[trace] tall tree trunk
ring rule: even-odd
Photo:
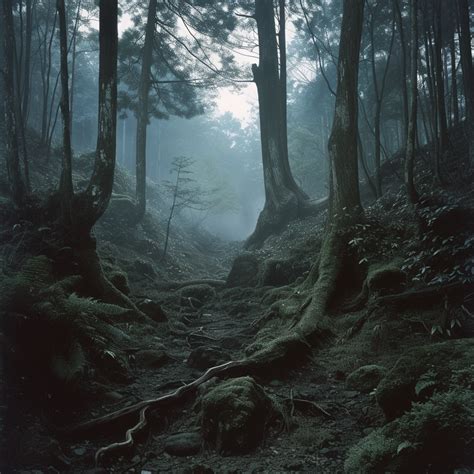
[[[79,1],[74,25],[72,43],[72,53],[71,76],[70,101],[70,122],[71,138],[73,135],[73,124],[74,102],[75,75],[76,65],[76,55],[77,39],[78,27],[80,18],[81,6],[82,2]]]
[[[375,183],[378,197],[382,196],[381,158],[381,151],[382,147],[381,140],[381,117],[385,88],[387,75],[391,59],[393,48],[395,33],[395,21],[393,21],[390,45],[387,60],[383,72],[382,80],[379,88],[378,78],[376,73],[375,44],[374,34],[375,12],[377,5],[375,5],[372,15],[370,25],[371,56],[372,76],[374,88],[375,98],[374,131],[375,145]]]
[[[1,13],[2,17],[2,24],[0,29],[3,33],[2,36],[4,63],[3,67],[4,91],[5,135],[5,145],[7,173],[11,196],[15,205],[20,206],[24,203],[25,195],[25,187],[21,175],[19,156],[17,130],[14,95],[14,78],[13,74],[14,64],[14,30],[11,0],[3,0]]]
[[[63,126],[63,140],[62,163],[62,169],[60,181],[60,190],[62,217],[65,228],[70,229],[72,225],[72,206],[73,194],[72,171],[72,155],[70,131],[70,120],[68,74],[68,58],[67,35],[67,26],[64,0],[57,0],[57,9],[59,21],[60,51],[60,66],[61,82],[61,110]]]
[[[253,77],[257,87],[259,106],[261,142],[266,204],[259,217],[255,231],[246,242],[247,247],[260,244],[270,235],[281,228],[292,219],[302,214],[308,210],[308,198],[296,183],[292,175],[285,146],[286,141],[283,135],[283,119],[281,85],[279,69],[273,4],[273,0],[255,0],[255,18],[257,22],[259,45],[259,64],[252,66]]]
[[[445,90],[443,72],[442,49],[442,43],[443,39],[442,34],[441,0],[435,0],[434,5],[434,57],[435,77],[436,95],[437,113],[439,128],[439,152],[440,158],[442,157],[447,148],[448,142],[447,122],[445,100]]]
[[[281,132],[284,143],[284,150],[289,160],[288,149],[288,137],[287,114],[287,65],[286,42],[286,0],[279,0],[279,31],[278,36],[279,42],[280,74],[280,90],[282,114],[282,128]]]
[[[405,183],[407,191],[407,195],[410,202],[414,205],[418,200],[418,196],[414,184],[414,163],[416,143],[417,123],[417,99],[418,95],[417,78],[418,44],[417,0],[410,0],[410,7],[411,39],[411,58],[410,81],[411,102],[410,107],[410,116],[407,143],[406,144],[405,175]]]
[[[117,61],[118,39],[117,19],[118,11],[117,0],[100,0],[100,25],[99,40],[100,44],[99,63],[98,137],[93,172],[88,186],[85,192],[80,198],[76,208],[80,214],[80,233],[87,236],[95,223],[104,213],[109,203],[113,187],[116,156],[117,89]]]
[[[364,0],[344,0],[344,9],[341,30],[337,76],[337,87],[334,120],[328,146],[332,173],[332,192],[330,196],[330,217],[333,222],[339,222],[352,218],[361,212],[361,204],[360,200],[357,156],[358,112],[358,71],[360,47],[363,21]]]
[[[148,14],[143,52],[138,98],[137,126],[136,135],[136,188],[137,210],[137,222],[142,219],[146,211],[146,150],[148,119],[148,106],[149,92],[151,80],[151,71],[153,46],[155,35],[157,0],[150,0],[148,10]]]
[[[43,94],[42,115],[41,138],[42,142],[46,144],[48,132],[47,128],[48,120],[49,97],[50,85],[50,80],[52,64],[52,45],[56,28],[57,16],[57,9],[54,15],[54,19],[48,42],[47,40],[49,21],[47,21],[45,32],[45,36],[43,60],[44,64],[43,85]],[[49,18],[49,11],[48,13],[48,20]]]
[[[395,11],[397,24],[399,32],[401,49],[401,85],[402,89],[403,111],[403,128],[402,143],[406,142],[409,118],[409,114],[407,82],[407,69],[406,65],[407,59],[406,44],[401,10],[400,5],[400,0],[394,0],[394,9]]]
[[[470,15],[468,0],[458,0],[459,15],[460,23],[460,40],[461,62],[463,77],[463,83],[466,107],[466,123],[468,132],[469,146],[469,165],[472,167],[474,163],[474,81],[472,59],[471,39],[469,15]]]
[[[450,47],[451,69],[451,73],[452,77],[451,82],[451,90],[452,112],[453,124],[456,126],[459,122],[459,113],[458,96],[457,75],[456,56],[455,33],[456,30],[454,28],[451,40]]]
[[[25,42],[25,55],[23,75],[22,98],[22,114],[25,128],[27,128],[29,106],[30,88],[31,66],[31,53],[32,31],[32,0],[26,0],[26,19]]]

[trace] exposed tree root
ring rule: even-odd
[[[104,302],[117,305],[131,310],[135,313],[137,321],[150,323],[152,320],[148,316],[138,309],[136,305],[123,293],[119,290],[108,280],[103,271],[99,257],[94,246],[91,247],[79,249],[79,268],[81,275],[86,283],[88,292],[92,296],[98,298]]]
[[[303,309],[302,317],[288,329],[285,334],[271,341],[246,359],[230,362],[210,368],[199,378],[167,395],[137,403],[96,419],[62,430],[62,434],[75,435],[96,430],[112,423],[122,423],[139,414],[139,421],[127,431],[124,441],[111,444],[99,450],[96,455],[96,461],[100,462],[104,455],[119,451],[134,444],[134,436],[146,426],[146,413],[153,409],[157,409],[183,402],[187,396],[193,394],[200,385],[214,377],[232,377],[272,372],[285,369],[300,363],[307,358],[311,351],[311,347],[329,333],[329,326],[325,313],[336,284],[337,278],[342,268],[345,254],[346,238],[345,233],[330,230],[322,246],[319,264],[319,277],[313,289],[311,299]]]
[[[398,309],[406,309],[412,307],[429,307],[435,306],[447,298],[449,302],[455,302],[462,303],[464,297],[470,289],[468,285],[457,282],[438,286],[428,287],[420,289],[411,290],[396,294],[378,297],[373,304],[377,306],[392,306]]]

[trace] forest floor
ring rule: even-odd
[[[245,453],[238,449],[238,439],[211,441],[205,432],[203,409],[207,395],[221,383],[215,377],[199,388],[195,397],[151,414],[148,428],[138,435],[131,450],[112,455],[98,468],[93,458],[99,448],[124,439],[126,430],[138,421],[132,417],[127,424],[103,427],[72,437],[62,435],[56,428],[99,417],[142,400],[157,398],[197,379],[207,368],[245,357],[251,344],[278,332],[282,321],[279,304],[298,292],[317,259],[325,229],[326,213],[292,223],[278,235],[268,239],[260,250],[244,252],[241,243],[227,243],[178,223],[168,258],[161,260],[162,216],[150,214],[138,229],[125,225],[126,212],[113,205],[96,229],[102,263],[108,276],[127,275],[116,283],[128,292],[131,299],[153,319],[147,322],[118,318],[112,323],[124,346],[104,346],[101,357],[111,363],[108,376],[97,375],[87,361],[81,362],[81,375],[60,388],[41,380],[24,368],[10,367],[19,341],[12,341],[7,327],[0,336],[7,357],[1,380],[5,395],[0,414],[3,424],[0,472],[138,472],[234,473],[243,472],[382,472],[386,469],[357,469],[347,461],[349,450],[385,427],[389,410],[377,396],[377,384],[390,382],[401,356],[429,346],[463,351],[465,341],[474,336],[474,305],[472,286],[474,271],[474,191],[470,185],[457,185],[433,192],[429,170],[421,163],[416,179],[425,199],[418,212],[426,224],[421,233],[405,200],[401,183],[387,176],[385,197],[366,207],[365,220],[356,228],[348,250],[348,263],[330,307],[331,333],[303,364],[289,371],[278,368],[253,377],[281,414],[266,419],[258,443]],[[3,229],[2,286],[31,256],[23,246],[27,239],[12,239],[10,229]],[[376,268],[368,300],[359,305],[350,305],[363,290],[363,283],[372,268]],[[453,455],[454,468],[461,472],[474,472],[473,450],[469,457]],[[397,440],[395,456],[420,449],[417,443]],[[446,472],[435,456],[428,468],[392,472]],[[116,194],[124,197],[129,189],[125,175],[118,174]],[[416,393],[443,383],[429,379],[420,389],[417,381]],[[223,413],[221,423],[232,423],[235,412]],[[35,352],[30,352],[26,364],[34,367]],[[123,370],[114,370],[121,351]],[[369,449],[365,453],[369,464],[375,455]],[[37,334],[48,345],[48,334]],[[420,368],[422,377],[431,372]]]

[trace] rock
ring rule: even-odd
[[[153,320],[157,322],[165,322],[169,319],[166,314],[162,308],[160,304],[150,299],[146,299],[137,304],[138,309],[147,315]]]
[[[205,284],[198,284],[186,286],[180,290],[180,294],[181,292],[181,297],[186,298],[191,298],[200,301],[201,305],[207,302],[212,299],[216,296],[216,292],[214,288],[209,285]]]
[[[153,267],[150,263],[140,259],[136,259],[133,265],[134,272],[135,271],[140,274],[144,274],[150,276],[156,276],[156,273]]]
[[[225,381],[210,390],[201,400],[201,424],[204,439],[215,445],[219,451],[230,454],[247,452],[257,447],[262,440],[267,423],[274,412],[274,407],[272,401],[265,393],[262,387],[255,382],[251,377],[242,377]]]
[[[310,269],[306,262],[286,260],[269,259],[265,261],[264,267],[259,279],[259,284],[262,286],[274,286],[276,287],[288,285],[294,281],[306,271]]]
[[[73,453],[78,456],[82,456],[87,452],[85,448],[83,447],[78,447],[73,450]]]
[[[231,357],[226,353],[217,348],[212,347],[200,346],[193,350],[189,356],[187,361],[187,365],[192,368],[204,370],[210,367],[222,364],[231,360]]]
[[[159,368],[166,364],[169,360],[169,356],[162,350],[156,350],[150,349],[148,350],[142,350],[135,353],[135,360],[136,364],[142,367],[149,368]]]
[[[347,388],[365,393],[371,392],[379,383],[385,374],[387,370],[383,367],[378,365],[367,365],[359,368],[353,372],[348,376],[346,380],[346,384]]]
[[[406,274],[399,268],[401,263],[400,261],[395,261],[388,264],[371,266],[368,273],[367,279],[367,283],[370,294],[377,293],[381,295],[400,292],[404,288],[406,281]]]
[[[259,262],[257,258],[251,253],[247,253],[237,257],[234,261],[230,272],[227,278],[226,285],[228,287],[252,287],[256,286],[258,282]]]
[[[167,438],[164,443],[164,450],[169,454],[175,456],[190,456],[198,454],[201,449],[202,441],[201,437],[198,433],[194,432],[190,432],[188,433],[180,433],[172,435]]]
[[[123,272],[119,271],[113,271],[108,277],[110,281],[118,290],[127,295],[130,294],[130,289],[127,275]]]
[[[376,390],[376,399],[388,420],[392,420],[401,415],[409,409],[414,401],[419,401],[424,399],[428,393],[432,393],[434,389],[438,390],[448,388],[452,378],[461,371],[472,370],[471,366],[474,359],[474,346],[469,338],[464,340],[455,340],[413,348],[400,358],[392,369],[382,379]]]

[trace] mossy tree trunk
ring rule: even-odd
[[[14,88],[14,76],[13,72],[14,64],[14,29],[12,11],[12,0],[2,0],[1,21],[1,25],[3,53],[3,94],[5,121],[5,143],[7,175],[8,179],[11,197],[15,205],[20,206],[24,203],[26,188],[21,174],[18,143],[16,113],[15,115]]]
[[[337,87],[334,120],[328,146],[331,165],[331,175],[330,214],[332,221],[339,221],[347,216],[357,215],[361,210],[357,155],[358,137],[358,70],[364,6],[364,0],[345,0],[341,32],[337,78]]]
[[[288,157],[286,132],[284,119],[286,98],[282,99],[282,80],[286,80],[286,72],[279,68],[278,53],[274,15],[274,9],[272,0],[256,0],[255,5],[255,17],[257,23],[259,43],[259,64],[252,66],[253,77],[257,87],[259,106],[261,143],[265,192],[265,205],[259,217],[255,231],[249,238],[247,242],[247,247],[258,245],[262,242],[272,233],[278,230],[291,220],[300,215],[308,208],[308,198],[295,181],[291,172]],[[284,51],[284,47],[280,44],[280,51]]]

